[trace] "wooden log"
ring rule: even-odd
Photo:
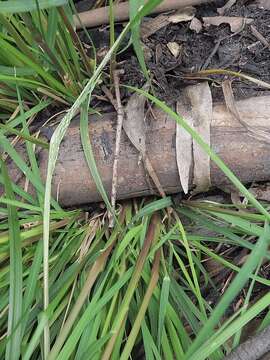
[[[213,108],[213,118],[211,126],[211,145],[214,150],[244,183],[255,181],[264,181],[270,179],[270,144],[257,139],[229,113],[223,104],[216,104]],[[93,179],[90,174],[85,159],[81,144],[78,120],[74,119],[61,145],[59,156],[53,179],[53,193],[55,197],[58,193],[59,202],[64,206],[69,206],[85,204],[101,200]],[[154,109],[155,119],[150,115],[147,120],[147,149],[149,157],[163,187],[168,194],[182,191],[181,190],[176,160],[175,145],[175,122],[160,110]],[[114,157],[116,113],[112,113],[99,116],[89,116],[89,131],[98,168],[106,190],[110,195],[112,176],[112,169]],[[118,191],[117,198],[122,199],[151,194],[151,190],[148,185],[143,165],[139,160],[138,153],[124,133],[121,142],[118,177]],[[264,96],[238,101],[237,106],[243,120],[256,129],[270,129],[270,96]],[[211,182],[213,186],[223,186],[229,182],[215,164],[211,163]],[[40,168],[44,179],[47,167],[47,151],[42,151],[40,158]]]
[[[74,20],[74,24],[77,30],[82,28],[82,25],[86,27],[95,27],[106,24],[109,24],[109,17],[110,9],[109,5],[104,7],[98,8],[82,12],[77,15],[74,15],[73,20]],[[200,5],[208,2],[212,2],[217,0],[165,0],[159,5],[153,9],[152,13],[158,13],[165,12],[173,10],[182,9],[188,6]],[[129,16],[129,2],[124,2],[122,3],[114,4],[113,8],[114,18],[115,21],[123,21],[128,20]]]

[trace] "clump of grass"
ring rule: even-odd
[[[72,12],[67,0],[42,2],[33,0],[24,4],[13,0],[13,6],[0,6],[0,20],[1,24],[0,39],[1,52],[0,57],[0,67],[1,71],[0,80],[0,109],[8,114],[17,108],[16,84],[22,88],[24,101],[30,106],[37,104],[44,97],[52,99],[58,103],[66,105],[72,104],[83,88],[85,82],[93,73],[96,60],[88,56],[79,37],[72,26]]]
[[[117,218],[119,226],[110,230],[101,213],[87,219],[80,211],[67,212],[51,211],[49,266],[50,275],[49,282],[50,296],[48,309],[42,311],[42,216],[40,212],[25,210],[17,210],[16,205],[9,201],[8,212],[3,212],[1,224],[1,299],[1,354],[12,345],[14,358],[39,358],[42,351],[42,333],[47,321],[50,328],[50,348],[48,359],[82,358],[86,356],[92,359],[114,358],[127,359],[133,354],[134,348],[143,347],[147,358],[186,358],[213,359],[231,349],[228,340],[239,333],[244,326],[270,305],[269,293],[250,306],[248,301],[242,310],[228,318],[226,314],[231,303],[245,286],[252,286],[256,283],[269,287],[269,280],[254,272],[264,257],[268,258],[269,227],[258,213],[256,220],[246,220],[245,210],[240,216],[234,208],[230,209],[230,215],[226,215],[227,209],[216,204],[212,206],[206,203],[191,203],[175,208],[175,218],[169,223],[162,222],[167,206],[173,206],[170,197],[143,205],[143,201],[134,208],[131,202],[124,204]],[[211,259],[236,275],[216,306],[212,306],[208,303],[206,295],[220,290],[203,264]],[[224,244],[245,249],[250,252],[244,266],[240,268],[213,251],[213,244]],[[18,275],[13,286],[18,295],[13,299],[21,303],[18,316],[14,318],[12,327],[8,328],[10,312],[14,308],[10,299],[10,278],[14,272]],[[196,224],[212,230],[212,235],[203,236],[193,231]],[[180,220],[183,216],[190,219],[185,229]],[[14,231],[7,233],[7,220]],[[264,327],[269,323],[269,317],[266,313]],[[252,242],[244,238],[252,233]],[[16,253],[20,263],[12,261]],[[12,199],[10,187],[6,194]],[[11,248],[17,244],[16,252]],[[21,265],[20,276],[17,268]],[[203,294],[202,287],[207,288]]]
[[[266,294],[255,302],[252,296],[255,285],[270,286],[269,281],[259,270],[264,259],[269,259],[269,220],[268,205],[259,203],[200,137],[182,118],[153,96],[135,88],[166,112],[194,138],[249,201],[248,208],[240,211],[232,206],[202,202],[187,202],[175,207],[170,197],[159,200],[139,200],[124,203],[115,214],[115,227],[110,230],[105,213],[85,214],[81,210],[71,211],[63,210],[51,195],[51,181],[61,141],[74,114],[80,111],[81,139],[89,169],[109,210],[110,205],[96,166],[87,129],[91,95],[105,67],[110,61],[114,64],[118,47],[127,33],[131,30],[133,44],[146,78],[148,74],[143,59],[138,35],[140,20],[161,1],[150,1],[138,10],[137,3],[131,2],[131,20],[117,39],[111,30],[111,48],[96,70],[92,59],[87,56],[72,26],[72,13],[65,1],[35,1],[24,4],[14,1],[11,15],[6,15],[8,2],[0,8],[1,30],[0,37],[2,74],[0,78],[1,104],[7,124],[0,127],[0,137],[2,153],[0,182],[5,189],[4,195],[0,197],[0,297],[0,357],[8,359],[86,359],[123,359],[136,358],[136,353],[144,352],[147,359],[220,359],[239,343],[241,334],[247,324],[260,315],[262,319],[260,329],[269,325],[270,295]],[[55,131],[50,145],[39,141],[29,133],[29,120],[52,102],[72,105]],[[5,162],[8,156],[33,184],[36,193],[31,194],[10,179]],[[41,181],[34,146],[49,147],[49,160],[46,187]],[[224,291],[206,266],[209,260],[229,272],[231,279]],[[225,245],[246,253],[245,263],[241,267],[215,248]],[[19,136],[26,144],[27,160],[22,158],[8,135]],[[244,306],[230,315],[232,304],[245,289]],[[208,296],[212,291],[221,299],[209,304]],[[167,218],[167,207],[174,209],[171,218]],[[206,236],[198,228],[209,230]]]

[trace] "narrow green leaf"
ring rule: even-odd
[[[27,76],[36,75],[36,71],[33,70],[33,69],[26,67],[15,67],[0,65],[0,73],[3,75],[9,75],[14,76],[15,74],[18,76]]]
[[[6,1],[1,1],[0,4],[0,13],[12,13],[27,12],[35,10],[37,10],[37,7],[36,0],[10,0]],[[39,9],[44,9],[63,5],[67,3],[67,0],[38,0]]]
[[[9,340],[6,349],[6,359],[15,360],[20,358],[21,339],[22,335],[20,322],[22,317],[22,308],[23,304],[22,299],[22,254],[20,234],[20,229],[16,207],[8,204],[8,218],[9,228],[10,250],[10,278],[9,301],[8,328],[8,332]],[[0,160],[6,195],[12,200],[15,198],[5,163],[1,160]]]
[[[140,24],[141,18],[139,21],[135,22],[131,28],[131,38],[135,52],[142,70],[147,80],[150,82],[150,78],[147,69],[144,58],[144,53],[142,47],[142,45],[140,39]],[[135,17],[140,7],[142,7],[144,3],[144,0],[130,0],[129,3],[129,10],[130,18],[132,21]]]
[[[79,339],[84,329],[87,325],[91,319],[93,319],[96,315],[107,303],[114,295],[131,277],[133,268],[130,268],[97,302],[97,297],[101,296],[97,292],[78,321],[71,334],[64,345],[62,350],[58,356],[57,355],[57,360],[64,360],[68,358],[73,351],[76,346]]]
[[[163,279],[161,291],[160,296],[159,312],[158,321],[158,333],[157,346],[160,351],[160,349],[162,336],[164,328],[164,324],[167,310],[167,307],[169,299],[170,283],[170,277],[166,275]]]
[[[38,145],[46,149],[49,149],[49,144],[44,141],[34,137],[28,134],[23,131],[19,131],[6,125],[7,124],[0,124],[0,129],[2,129],[9,133],[16,135],[24,139],[25,140],[29,141],[34,144]]]
[[[81,140],[84,151],[84,154],[89,168],[98,190],[102,197],[102,198],[110,212],[112,212],[112,208],[105,189],[104,188],[102,181],[97,168],[92,149],[89,133],[89,122],[88,113],[89,105],[87,100],[84,104],[82,104],[80,120],[80,128]]]
[[[53,49],[55,45],[56,38],[58,25],[58,13],[56,8],[51,8],[53,9],[48,10],[48,27],[47,31],[46,38],[49,48]]]
[[[252,306],[241,316],[237,319],[228,325],[223,331],[208,337],[207,341],[188,359],[195,360],[204,360],[208,358],[211,354],[223,344],[227,341],[236,333],[241,329],[249,322],[261,313],[265,309],[270,305],[270,294],[268,293],[265,295]]]
[[[186,354],[184,359],[194,360],[198,358],[194,354],[199,348],[209,337],[209,335],[213,333],[215,327],[226,310],[235,297],[241,290],[246,283],[256,267],[263,257],[267,249],[270,242],[270,227],[266,221],[263,235],[259,238],[255,246],[245,263],[242,267],[240,271],[236,276],[227,290],[223,295],[220,301],[213,311],[209,319],[205,323],[197,337]]]
[[[25,316],[23,320],[22,331],[25,329],[29,316],[29,311],[36,294],[36,289],[38,285],[40,270],[42,263],[42,245],[41,241],[39,241],[36,248],[34,256],[33,261],[26,284],[26,288],[24,294],[23,312]]]

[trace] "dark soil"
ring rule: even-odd
[[[146,63],[151,75],[153,86],[158,97],[168,102],[172,102],[176,100],[184,87],[199,80],[187,79],[186,76],[207,69],[225,69],[242,72],[258,79],[270,82],[270,48],[262,44],[252,33],[250,25],[246,25],[239,33],[233,35],[228,24],[223,24],[219,26],[206,26],[198,33],[189,29],[190,21],[176,24],[170,24],[161,29],[144,41],[144,45],[147,49]],[[253,19],[252,24],[270,44],[270,11],[258,7],[254,1],[239,0],[232,8],[226,11],[225,16],[239,16]],[[130,47],[116,58],[120,68],[126,70],[120,81],[125,84],[140,87],[145,83],[145,79],[132,48]],[[235,78],[233,83],[233,87],[236,98],[241,98],[262,95],[268,90],[263,89],[252,83],[248,83]],[[89,32],[98,49],[98,53],[102,54],[109,44],[109,28],[104,26],[103,28],[91,30]],[[218,2],[197,7],[195,17],[203,23],[202,17],[209,16],[219,16],[216,5],[221,6],[227,1]],[[223,98],[220,84],[225,76],[209,76],[212,84],[212,92],[214,100],[219,101]],[[166,45],[170,42],[175,42],[180,45],[181,49],[179,56],[175,58]],[[115,30],[120,33],[122,26],[118,25]],[[86,37],[82,35],[82,39],[87,42]],[[123,93],[123,97],[128,94]]]

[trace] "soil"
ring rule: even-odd
[[[167,25],[143,41],[146,50],[145,55],[146,65],[149,70],[156,96],[170,103],[176,100],[185,86],[199,80],[185,78],[201,70],[212,69],[226,69],[245,73],[255,78],[270,82],[270,47],[266,46],[253,35],[251,25],[270,43],[270,10],[261,9],[254,1],[240,0],[225,12],[224,16],[242,17],[254,20],[252,24],[246,25],[238,33],[232,34],[229,24],[222,24],[218,26],[203,26],[202,30],[198,33],[190,29],[190,21]],[[117,56],[118,67],[124,70],[124,75],[120,78],[123,84],[140,87],[146,82],[131,45],[127,50]],[[262,95],[270,90],[263,89],[255,85],[235,78],[232,84],[236,99],[253,96]],[[98,54],[103,55],[109,45],[109,27],[105,26],[98,29],[90,29],[89,33],[98,49]],[[220,1],[196,7],[195,17],[203,23],[202,17],[213,16],[218,16],[217,7],[223,6],[227,1]],[[220,84],[224,77],[223,75],[210,76],[214,101],[220,101],[223,97]],[[171,42],[176,42],[180,47],[180,54],[175,58],[166,45]],[[122,29],[122,25],[117,25],[116,30],[116,36]],[[81,33],[82,41],[87,42],[86,36]],[[122,91],[123,98],[127,95],[127,91]]]

